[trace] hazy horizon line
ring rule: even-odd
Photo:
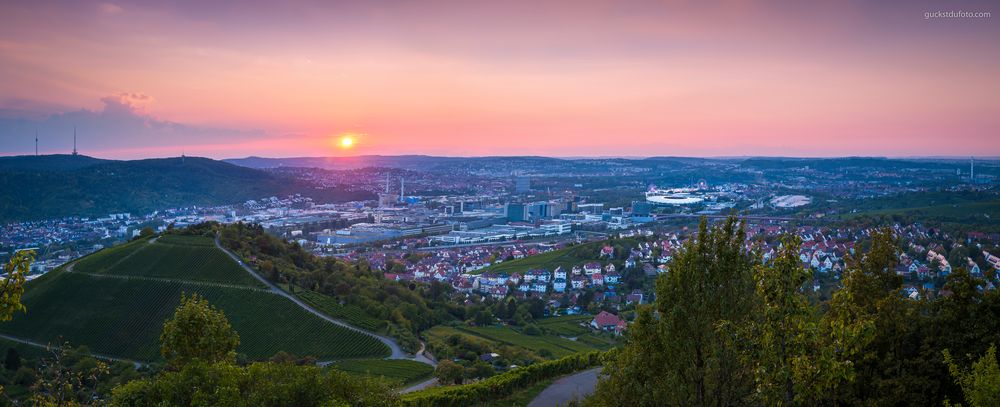
[[[274,157],[252,155],[241,157],[217,158],[193,155],[157,156],[129,159],[102,158],[94,155],[79,154],[78,156],[99,159],[109,161],[131,161],[178,158],[204,158],[219,161],[241,160],[254,159],[277,160],[316,159],[343,159],[373,157],[383,157],[387,158],[402,157],[452,158],[544,158],[568,160],[593,160],[608,159],[641,160],[655,158],[702,159],[732,160],[757,158],[796,159],[833,159],[856,158],[896,159],[966,160],[970,158],[982,160],[1000,160],[1000,156],[950,155],[821,155],[814,156],[784,155],[730,155],[708,156],[686,155],[602,155],[589,156],[573,155],[569,156],[551,155],[438,155],[414,153],[412,154],[369,154],[347,155],[311,156],[296,156]],[[54,154],[20,154],[16,155],[0,154],[0,158],[64,156],[74,156],[68,153],[58,153]]]

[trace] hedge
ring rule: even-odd
[[[473,383],[464,385],[436,387],[403,395],[402,405],[415,407],[448,406],[468,406],[508,396],[516,391],[527,387],[539,381],[560,376],[600,365],[603,361],[606,352],[596,351],[571,355],[555,360],[538,363],[516,369]]]

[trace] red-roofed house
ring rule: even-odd
[[[626,325],[625,321],[621,319],[617,316],[606,311],[602,311],[591,321],[590,325],[595,329],[618,333],[619,334],[625,329]]]

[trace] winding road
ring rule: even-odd
[[[575,399],[580,399],[593,393],[596,385],[601,368],[598,367],[559,378],[535,397],[528,405],[528,407],[548,407],[564,405]]]
[[[0,334],[0,338],[27,345],[47,349],[53,348],[58,350],[60,346],[53,346],[4,334]],[[90,356],[99,359],[115,362],[125,362],[133,364],[137,369],[145,365],[145,363],[140,362],[128,359],[121,358],[98,354],[93,352],[89,352]]]
[[[221,245],[217,236],[215,242],[216,247],[225,253],[253,277],[268,287],[272,293],[285,297],[305,310],[329,322],[356,332],[371,336],[376,338],[390,348],[391,354],[387,359],[399,359],[412,360],[428,364],[436,367],[437,362],[425,355],[423,343],[421,343],[421,348],[416,355],[411,356],[401,349],[401,348],[392,338],[359,328],[337,319],[335,319],[317,310],[297,297],[283,290],[279,287],[261,276],[246,264],[236,255]],[[422,383],[415,386],[419,386],[425,383]],[[326,362],[323,364],[328,364],[331,362]]]

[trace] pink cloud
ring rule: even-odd
[[[99,12],[106,15],[113,15],[122,13],[124,11],[122,7],[113,3],[105,2],[99,4],[98,7]]]
[[[150,112],[150,108],[155,100],[151,96],[140,93],[135,93],[123,92],[115,95],[103,97],[101,101],[105,104],[104,109],[113,111],[117,109],[123,109],[135,114],[142,115],[148,115]]]

